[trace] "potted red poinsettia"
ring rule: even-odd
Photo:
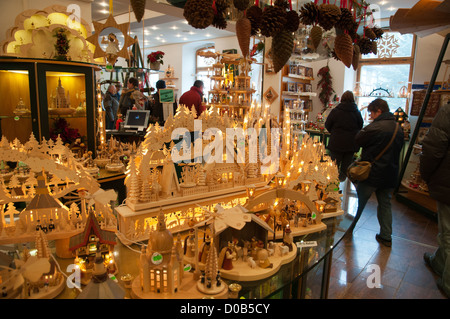
[[[154,70],[158,70],[160,69],[160,65],[163,64],[163,57],[165,53],[161,51],[154,51],[147,56],[147,61],[150,66],[150,69]]]

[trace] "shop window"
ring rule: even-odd
[[[363,55],[358,68],[357,77],[357,81],[354,90],[358,102],[358,106],[367,122],[368,116],[366,109],[369,103],[376,98],[383,98],[388,102],[391,112],[393,112],[400,107],[409,115],[409,102],[414,61],[415,39],[414,35],[408,34],[402,35],[396,32],[385,32],[380,40],[377,41],[377,55],[373,54]]]

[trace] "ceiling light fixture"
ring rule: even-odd
[[[104,14],[108,14],[110,12],[108,10],[102,9],[101,11],[100,9],[100,13]]]
[[[391,8],[390,6],[387,10],[391,11],[395,11],[397,8],[391,6]]]
[[[156,26],[152,26],[151,29],[153,30],[157,30],[160,29]]]
[[[109,4],[105,2],[100,2],[99,5],[103,7],[107,7]]]

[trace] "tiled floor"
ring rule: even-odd
[[[334,251],[329,293],[328,298],[333,299],[441,299],[446,298],[438,289],[435,282],[437,278],[425,265],[423,261],[423,253],[428,252],[434,252],[437,247],[437,222],[422,213],[417,212],[392,199],[393,217],[393,236],[391,249],[378,243],[375,239],[375,234],[380,230],[376,214],[376,200],[374,195],[367,205],[354,231],[352,236],[346,236]],[[377,265],[380,271],[381,288],[369,288],[368,284],[375,283]],[[349,209],[356,209],[356,200],[349,200]]]

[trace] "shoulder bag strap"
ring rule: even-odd
[[[399,127],[399,123],[397,121],[396,126],[393,135],[390,141],[387,145],[381,152],[372,162],[373,163],[381,158],[381,157],[391,145],[395,138]]]

